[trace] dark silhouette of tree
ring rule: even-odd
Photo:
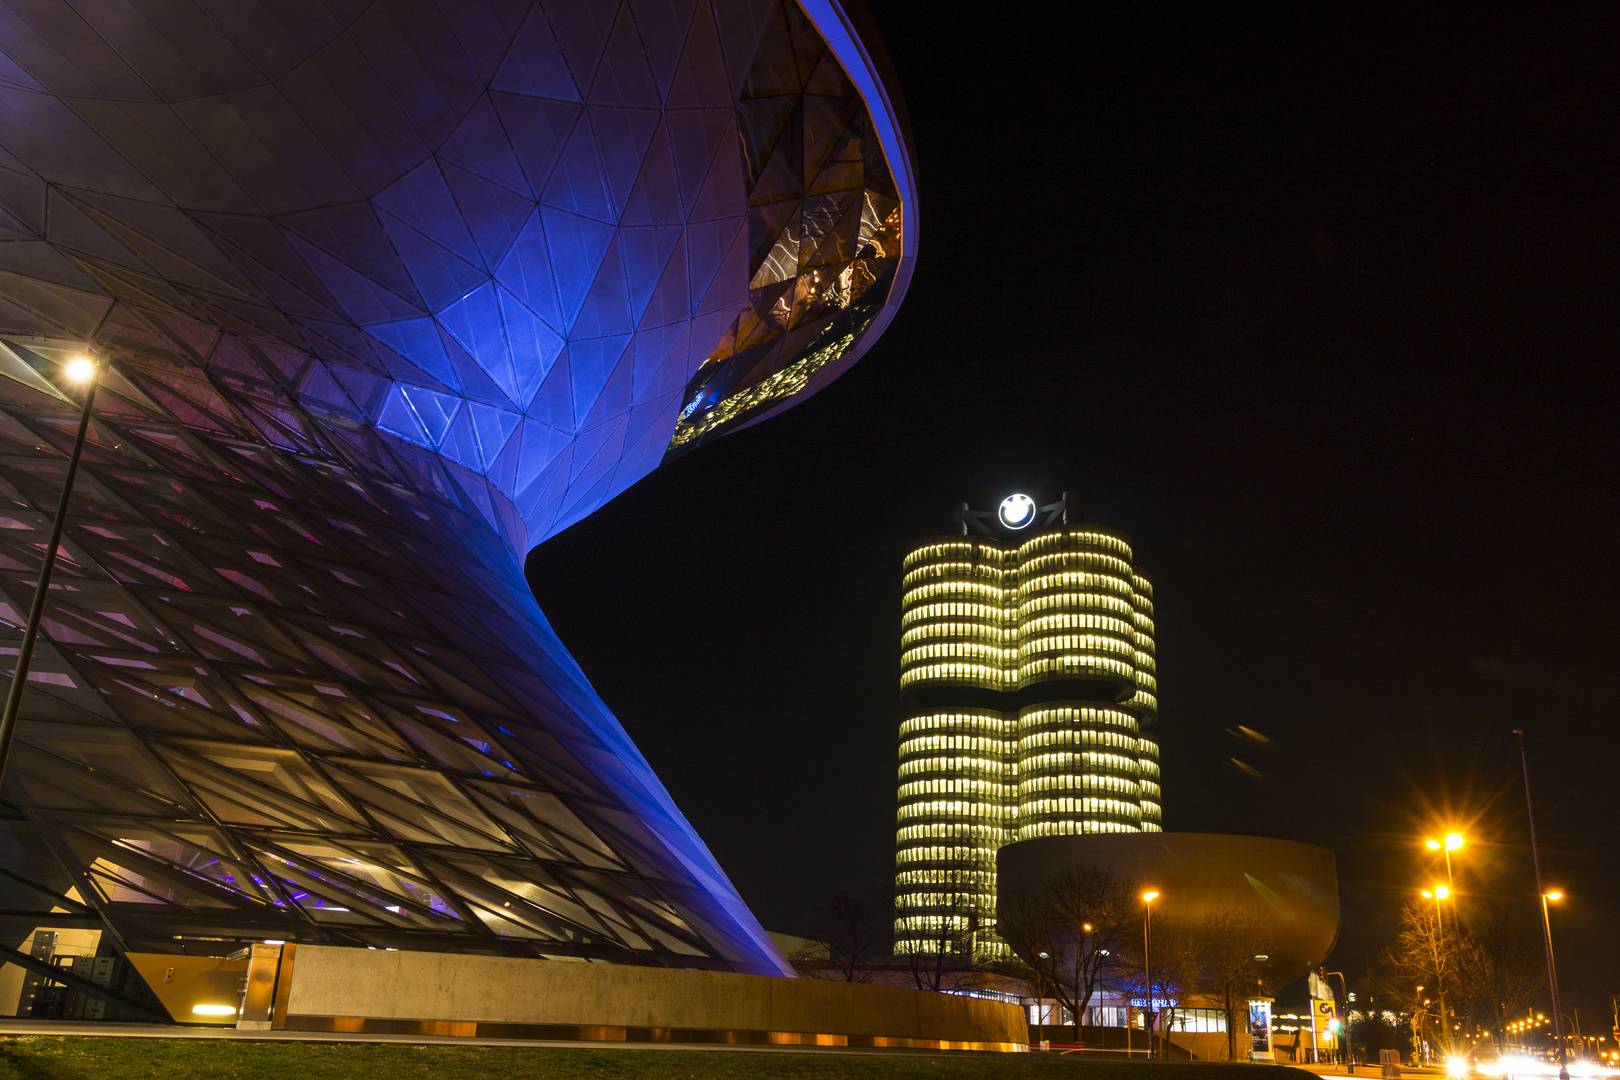
[[[1523,1013],[1546,983],[1540,939],[1528,928],[1534,925],[1529,919],[1517,918],[1489,897],[1470,896],[1463,920],[1459,904],[1442,925],[1432,903],[1414,900],[1405,907],[1396,942],[1384,951],[1385,989],[1400,1000],[1403,1007],[1441,1024],[1440,1003],[1443,999],[1451,1024],[1464,1023],[1489,1031],[1499,1050],[1503,1048],[1506,1025]],[[1444,1032],[1433,1045],[1443,1050],[1451,1042]],[[1415,1028],[1414,1036],[1422,1038],[1422,1028]]]
[[[1477,911],[1460,935],[1456,946],[1460,992],[1464,998],[1463,1014],[1478,1026],[1490,1031],[1500,1050],[1504,1049],[1506,1025],[1525,1012],[1546,981],[1540,941],[1526,928],[1528,920],[1512,918],[1497,907]]]
[[[802,957],[790,958],[801,973],[814,977],[838,981],[869,983],[876,978],[875,965],[888,958],[892,931],[888,924],[891,907],[887,891],[875,891],[862,895],[840,892],[824,898],[814,905],[810,921],[806,925],[806,937],[825,947]]]
[[[1136,902],[1134,885],[1118,877],[1110,867],[1074,866],[1055,872],[1030,892],[1000,898],[997,930],[1015,956],[1010,973],[1021,974],[1041,996],[1048,995],[1075,1018],[1077,1026],[1083,1024],[1088,1004],[1100,989],[1110,986],[1124,971],[1123,964],[1133,931],[1140,926],[1140,904]]]
[[[1204,956],[1204,939],[1197,929],[1178,919],[1166,918],[1153,928],[1149,1006],[1160,1013],[1156,1026],[1162,1041],[1166,1042],[1174,1028],[1177,1012],[1187,1006],[1189,999],[1205,994],[1208,968]],[[1166,1002],[1165,1008],[1159,1010],[1154,1000]]]
[[[1025,982],[1037,1001],[1037,1040],[1044,1042],[1047,1012],[1045,1002],[1051,1000],[1062,1003],[1052,963],[1054,944],[1051,925],[1038,910],[1038,903],[1021,894],[1010,899],[1002,897],[998,903],[998,932],[1011,953],[997,965],[999,971]],[[1025,961],[1025,956],[1033,958],[1035,962]]]
[[[1209,991],[1219,1002],[1225,1017],[1229,1060],[1237,1060],[1237,1040],[1239,1032],[1247,1030],[1248,1002],[1263,984],[1270,964],[1259,957],[1269,956],[1270,948],[1267,942],[1267,918],[1259,909],[1219,906],[1207,912],[1200,928],[1206,965]]]
[[[1383,952],[1382,965],[1385,972],[1381,988],[1387,996],[1412,1017],[1414,1047],[1420,1050],[1427,1032],[1432,1028],[1431,1046],[1442,1052],[1449,1045],[1441,1003],[1446,1004],[1445,1013],[1455,1012],[1453,1002],[1462,1000],[1457,993],[1456,975],[1459,967],[1459,935],[1454,924],[1443,929],[1432,901],[1413,898],[1403,906],[1396,940]]]
[[[1133,942],[1122,951],[1122,970],[1116,981],[1116,988],[1125,991],[1130,998],[1142,997],[1143,1007],[1158,1014],[1151,1030],[1161,1044],[1165,1043],[1174,1026],[1176,1014],[1189,998],[1203,994],[1207,984],[1204,936],[1200,931],[1178,918],[1161,916],[1152,920],[1151,953],[1144,959],[1141,918],[1139,913]],[[1166,1003],[1163,1008],[1157,1008],[1155,1001]],[[1151,974],[1146,962],[1151,960]]]
[[[908,942],[907,951],[897,957],[909,973],[916,988],[935,991],[968,988],[978,985],[985,965],[975,951],[985,932],[981,922],[978,900],[973,894],[941,884],[939,892],[930,894],[927,905],[902,908],[896,905],[895,937]]]

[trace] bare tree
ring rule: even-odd
[[[1395,942],[1385,950],[1382,958],[1384,992],[1413,1017],[1414,1044],[1420,1051],[1426,1026],[1433,1021],[1438,1037],[1431,1045],[1442,1049],[1449,1043],[1444,1029],[1450,1001],[1458,1000],[1455,976],[1458,966],[1458,933],[1443,933],[1433,903],[1413,898],[1402,907],[1400,926]]]
[[[1210,991],[1216,996],[1225,1015],[1229,1060],[1236,1060],[1238,1032],[1246,1028],[1248,1001],[1267,975],[1267,961],[1259,958],[1270,954],[1265,938],[1267,919],[1256,909],[1221,906],[1213,908],[1205,915],[1201,929]]]
[[[1150,955],[1144,956],[1138,931],[1138,940],[1124,951],[1124,970],[1117,983],[1132,995],[1144,991],[1145,1009],[1160,1014],[1154,1029],[1162,1043],[1167,1042],[1179,1008],[1185,1007],[1186,1000],[1205,991],[1209,966],[1206,961],[1203,936],[1183,920],[1172,917],[1161,917],[1153,922]],[[1156,1002],[1165,1002],[1163,1010],[1157,1008]]]
[[[938,893],[929,893],[927,905],[896,904],[895,933],[899,958],[906,966],[916,988],[936,991],[969,987],[979,983],[981,964],[976,952],[979,940],[984,934],[977,896],[940,884]]]
[[[1461,1001],[1454,1011],[1491,1032],[1500,1050],[1504,1045],[1506,1025],[1524,1013],[1545,982],[1539,941],[1524,929],[1524,920],[1515,920],[1499,909],[1477,907],[1466,929],[1458,933],[1454,949],[1457,959],[1457,985]]]
[[[998,921],[999,934],[1018,958],[1018,965],[1039,995],[1047,994],[1074,1016],[1077,1027],[1083,1024],[1087,1008],[1098,990],[1110,984],[1122,969],[1121,964],[1139,917],[1132,884],[1119,878],[1110,867],[1072,866],[1054,873],[1029,893],[1002,897]]]
[[[1178,1007],[1185,1007],[1188,998],[1203,993],[1207,982],[1204,937],[1184,921],[1177,918],[1162,918],[1153,928],[1153,950],[1147,1007],[1157,1010],[1153,1001],[1166,1002],[1158,1023],[1159,1040],[1170,1041]]]
[[[1036,1015],[1039,1041],[1045,1041],[1046,1011],[1045,1002],[1049,999],[1058,1000],[1058,987],[1054,976],[1052,958],[1056,949],[1053,920],[1049,920],[1039,898],[1022,893],[998,899],[998,932],[1012,954],[996,965],[1002,972],[1026,983],[1037,1000]]]
[[[840,892],[824,898],[814,905],[812,916],[806,927],[806,937],[825,945],[824,955],[805,956],[803,966],[796,957],[794,965],[809,976],[839,981],[869,983],[877,976],[873,966],[888,949],[889,931],[886,925],[888,904],[886,893],[871,893],[861,896]]]

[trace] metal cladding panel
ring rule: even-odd
[[[882,60],[832,0],[645,3],[573,0],[279,13],[246,3],[187,19],[181,36],[163,15],[76,14],[65,2],[7,3],[9,33],[0,36],[0,148],[0,330],[90,338],[110,298],[274,344],[310,360],[291,392],[311,412],[367,423],[483,476],[518,509],[530,544],[581,518],[676,453],[798,402],[846,368],[879,334],[902,297],[916,250],[915,186],[899,103],[881,77]]]
[[[482,478],[360,424],[319,421],[282,391],[282,363],[251,342],[215,333],[207,362],[188,351],[206,327],[158,320],[117,304],[100,331],[111,358],[101,386],[3,797],[16,811],[6,829],[50,848],[67,876],[36,884],[60,911],[98,910],[125,944],[172,949],[175,938],[276,938],[354,945],[555,956],[783,974],[784,964],[705,848],[535,607],[510,541],[521,525]],[[59,368],[73,349],[0,337],[0,637],[19,634],[75,424],[73,395]]]
[[[272,9],[241,1],[190,16],[0,2],[0,459],[2,624],[26,608],[74,408],[56,367],[76,342],[110,357],[92,434],[7,795],[20,842],[48,847],[71,878],[47,889],[70,910],[97,909],[126,941],[236,935],[618,959],[787,973],[787,966],[536,608],[520,568],[527,548],[598,508],[666,458],[801,400],[860,355],[899,303],[915,252],[915,191],[901,114],[869,51],[835,5],[784,0],[560,0]]]

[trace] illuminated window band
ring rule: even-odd
[[[1003,519],[1003,526],[1026,534],[1006,545],[989,536],[936,537],[917,546],[903,560],[901,688],[914,706],[901,724],[896,827],[896,950],[903,954],[970,948],[989,959],[1007,955],[995,932],[995,853],[1006,843],[1048,835],[1162,831],[1158,744],[1143,732],[1157,717],[1157,684],[1151,583],[1134,565],[1127,540],[1092,526],[1062,526],[1027,535],[1033,512],[1023,524]],[[985,691],[1019,696],[1004,708],[981,708]],[[1013,505],[1014,516],[1034,508],[1029,500]]]

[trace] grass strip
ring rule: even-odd
[[[0,1038],[0,1080],[357,1080],[619,1080],[834,1080],[1020,1080],[1025,1077],[1053,1077],[1053,1070],[1075,1080],[1317,1080],[1310,1073],[1285,1067],[1240,1064],[1119,1062],[1020,1054],[984,1056],[734,1052],[699,1050],[574,1049],[378,1044],[260,1043],[104,1037],[20,1036]]]

